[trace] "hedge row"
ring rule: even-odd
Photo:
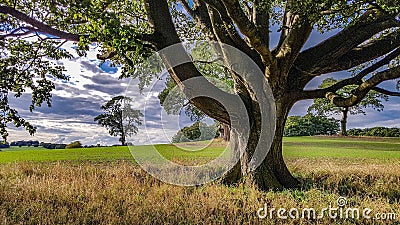
[[[368,136],[387,137],[400,137],[400,128],[396,128],[378,127],[374,127],[372,128],[366,128],[362,129],[356,128],[348,130],[348,135],[353,136]]]

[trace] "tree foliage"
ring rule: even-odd
[[[57,47],[61,42],[44,37],[40,37],[35,43],[26,40],[12,39],[4,39],[0,38],[0,105],[1,114],[0,123],[0,132],[4,140],[8,137],[7,127],[9,123],[13,123],[17,127],[25,127],[27,131],[31,134],[35,133],[36,128],[18,114],[18,111],[9,104],[10,98],[17,99],[22,96],[27,89],[32,100],[28,110],[32,111],[44,103],[51,107],[51,92],[55,87],[52,79],[60,79],[67,80],[69,77],[63,74],[64,68],[53,61],[64,58],[70,58],[69,53]]]
[[[354,136],[368,136],[387,137],[400,137],[400,128],[396,128],[378,127],[375,127],[371,128],[366,128],[362,129],[356,128],[350,129],[348,132],[349,135]]]
[[[370,108],[374,109],[378,111],[382,111],[384,107],[381,101],[387,101],[389,97],[382,93],[378,92],[374,90],[370,90],[360,102],[352,106],[346,106],[338,107],[335,103],[331,101],[326,98],[320,98],[314,99],[314,103],[308,108],[308,112],[313,112],[319,115],[331,116],[332,115],[341,115],[341,129],[340,134],[346,136],[347,136],[347,124],[348,112],[352,115],[361,114],[365,114],[364,108]],[[357,87],[356,85],[348,85],[336,90],[334,94],[343,98],[347,98],[351,97],[353,92]],[[320,89],[328,88],[333,85],[339,82],[341,82],[332,78],[326,78],[319,86]]]
[[[195,45],[189,47],[194,63],[203,76],[205,76],[209,81],[222,90],[233,94],[233,81],[226,67],[222,66],[220,59],[214,57],[212,53],[213,51],[207,43],[203,42],[193,44]],[[158,97],[162,106],[168,114],[178,115],[183,110],[186,115],[193,121],[199,121],[205,118],[207,115],[189,101],[181,90],[177,86],[175,81],[170,78],[166,78],[166,86],[160,93]]]
[[[348,112],[352,115],[361,114],[365,114],[364,108],[371,108],[378,111],[382,111],[384,107],[382,101],[388,101],[388,96],[373,90],[372,90],[367,93],[365,97],[357,104],[348,108]],[[342,112],[344,107],[339,107],[327,99],[325,98],[320,98],[312,100],[315,102],[308,108],[308,112],[314,112],[318,115],[323,115],[327,116],[336,115],[340,115]],[[355,85],[349,85],[337,90],[335,93],[336,94],[345,98],[347,98],[352,95],[353,90],[358,87]],[[319,86],[319,88],[327,88],[331,86],[340,81],[341,80],[336,80],[332,78],[326,78]]]
[[[143,114],[138,110],[133,109],[130,104],[132,100],[130,98],[122,96],[116,96],[109,101],[100,108],[105,112],[94,118],[94,120],[100,125],[107,128],[111,136],[120,136],[119,140],[122,145],[126,145],[126,138],[138,133],[138,126],[142,124],[142,120]]]
[[[285,127],[284,136],[304,136],[325,135],[332,135],[336,134],[339,130],[339,121],[333,118],[329,118],[324,116],[318,115],[308,114],[302,117],[298,116],[292,116],[288,117]]]
[[[208,125],[205,123],[198,121],[191,125],[192,126],[185,127],[181,129],[173,136],[172,141],[173,143],[186,142],[199,141],[210,140],[215,138],[219,136],[218,130],[219,124],[217,123],[211,124],[213,125]]]
[[[206,116],[204,113],[188,101],[185,97],[183,93],[178,90],[175,82],[171,79],[167,78],[166,87],[162,90],[158,96],[160,103],[168,114],[176,115],[180,115],[182,110],[184,111],[185,115],[189,117],[193,121],[199,121],[205,118]]]
[[[293,74],[298,70],[304,73],[304,82],[308,82],[310,78],[322,74],[368,65],[396,49],[398,45],[398,22],[396,18],[399,11],[397,1],[266,1],[196,0],[191,3],[184,0],[168,1],[170,16],[175,24],[175,29],[163,32],[176,32],[182,41],[205,40],[216,40],[233,45],[246,53],[261,65],[275,64],[270,57],[291,56]],[[61,47],[64,41],[74,41],[78,43],[77,53],[84,55],[91,43],[95,43],[103,53],[97,57],[103,60],[110,60],[115,64],[122,65],[122,77],[130,77],[139,78],[141,88],[155,78],[154,74],[143,74],[137,66],[153,51],[158,49],[159,34],[152,13],[162,10],[151,7],[151,1],[114,1],[104,0],[72,1],[7,1],[1,2],[0,15],[1,19],[2,75],[13,79],[19,73],[20,79],[14,80],[5,78],[7,85],[3,84],[2,106],[2,134],[6,137],[7,123],[12,122],[19,126],[25,126],[32,134],[36,129],[18,115],[17,111],[9,107],[7,93],[11,92],[18,97],[27,89],[32,88],[37,94],[33,95],[30,110],[44,102],[50,105],[50,91],[54,89],[49,77],[68,79],[62,73],[63,67],[52,64],[48,59],[57,59],[70,57]],[[348,27],[352,28],[333,37],[329,41],[297,54],[286,54],[287,45],[299,45],[291,49],[299,51],[308,37],[312,25],[316,26],[320,32],[341,29]],[[327,94],[336,92],[333,87],[321,90],[302,93],[298,99],[321,98]],[[272,50],[268,50],[269,29],[277,29],[281,34],[280,41]],[[355,85],[355,92],[359,92],[358,103],[365,95],[363,91],[358,90],[360,78],[364,78],[368,73],[351,80],[351,85]],[[196,65],[204,76],[213,71],[215,64]],[[347,65],[345,60],[351,60],[365,51],[380,50],[361,57]],[[343,105],[342,97],[335,95],[329,95],[330,100]],[[357,28],[366,31],[347,39]],[[339,89],[348,86],[342,83],[334,87]],[[294,15],[289,22],[284,15]],[[365,41],[372,39],[370,45],[365,45]],[[328,56],[326,51],[337,50]],[[296,33],[297,30],[303,32],[303,37]],[[43,78],[40,84],[35,78]],[[392,64],[393,70],[397,69],[396,64]],[[240,40],[240,35],[244,36],[246,40]],[[368,89],[376,87],[374,82]],[[359,45],[358,52],[352,51]],[[398,54],[389,58],[394,60]],[[341,47],[339,43],[348,43]],[[388,95],[388,91],[380,90]],[[36,88],[30,87],[36,83]],[[348,104],[354,104],[348,100]],[[389,78],[379,78],[385,80]]]
[[[82,148],[82,143],[81,145],[80,141],[75,141],[71,143],[66,145],[65,148],[67,149],[78,148]]]

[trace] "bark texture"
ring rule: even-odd
[[[273,141],[270,147],[266,146],[262,146],[268,153],[266,157],[262,161],[261,165],[254,170],[249,170],[249,164],[252,158],[257,145],[259,144],[261,126],[262,126],[260,117],[251,117],[251,132],[247,142],[243,141],[242,135],[235,130],[231,130],[231,146],[233,151],[237,154],[243,150],[243,153],[239,163],[230,171],[224,176],[224,183],[231,184],[233,183],[244,182],[261,190],[292,188],[299,187],[300,183],[296,178],[294,178],[287,167],[282,154],[282,140],[285,123],[289,112],[293,105],[293,103],[287,99],[277,101],[277,121]]]
[[[220,134],[220,139],[221,137],[224,141],[229,142],[230,140],[230,126],[228,124],[222,123],[220,126],[219,132]]]

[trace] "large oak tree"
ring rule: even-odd
[[[57,0],[15,1],[3,0],[0,7],[0,43],[2,47],[1,75],[9,80],[1,84],[4,116],[3,124],[13,121],[22,125],[29,125],[8,106],[7,93],[19,91],[33,87],[32,104],[39,105],[44,101],[49,101],[51,95],[45,94],[52,90],[48,75],[60,77],[59,69],[49,64],[41,65],[45,58],[68,57],[61,52],[55,51],[64,40],[79,42],[78,52],[83,55],[90,43],[95,43],[104,50],[97,58],[123,65],[123,76],[137,76],[145,84],[152,76],[141,76],[134,73],[136,65],[152,52],[187,40],[206,39],[233,46],[252,58],[263,72],[272,89],[276,104],[277,120],[273,142],[264,161],[256,170],[247,170],[249,163],[258,141],[262,124],[259,101],[245,79],[231,72],[234,87],[246,106],[249,114],[251,129],[248,143],[240,143],[240,134],[232,133],[232,141],[239,149],[246,150],[240,161],[225,177],[225,182],[236,182],[243,178],[261,189],[289,187],[296,187],[300,183],[290,173],[282,156],[282,137],[285,121],[292,106],[300,100],[320,98],[327,98],[338,107],[350,107],[356,105],[372,90],[388,95],[400,95],[395,91],[378,87],[383,81],[394,80],[400,78],[400,67],[397,62],[400,51],[399,1],[376,0],[340,1],[310,1],[218,0],[149,0],[127,1],[94,0],[74,1]],[[228,113],[221,103],[209,98],[197,97],[189,101],[209,116],[223,123],[230,124]],[[314,78],[322,75],[357,68],[358,73],[323,89],[305,90],[306,85]],[[204,76],[193,63],[185,63],[169,70],[171,77],[180,88],[184,89],[182,82],[190,78]],[[313,30],[325,31],[334,30],[334,34],[312,47],[303,49]],[[356,85],[350,96],[342,96],[336,91],[348,85]],[[31,77],[39,77],[49,87],[43,90],[34,85],[37,80]],[[272,48],[271,32],[277,28],[280,36]],[[26,36],[37,36],[36,41],[26,40]],[[27,56],[20,52],[32,52],[38,52]],[[18,58],[18,54],[25,56]]]

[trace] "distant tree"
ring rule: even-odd
[[[17,141],[16,144],[18,147],[27,146],[27,145],[26,141]]]
[[[66,148],[66,144],[54,144],[54,149],[65,149]]]
[[[35,140],[37,141],[32,141],[32,146],[34,147],[38,147],[39,145],[39,141]]]
[[[284,132],[284,136],[303,136],[324,135],[332,135],[336,134],[339,130],[339,121],[333,118],[329,118],[324,116],[314,115],[309,113],[303,117],[297,116],[292,116],[288,117],[285,127]]]
[[[0,143],[0,149],[5,148],[10,148],[10,144],[7,142],[3,141],[1,142]]]
[[[347,123],[348,113],[352,114],[350,115],[362,114],[366,115],[364,109],[369,107],[378,111],[382,111],[384,107],[382,101],[388,101],[388,96],[373,90],[370,90],[366,96],[359,103],[353,106],[349,107],[340,107],[336,105],[326,98],[320,98],[314,99],[314,103],[309,107],[308,112],[313,112],[319,115],[331,116],[332,115],[341,115],[341,127],[340,134],[347,137]],[[353,90],[357,88],[357,85],[349,85],[337,90],[336,94],[345,98],[349,98],[352,94]],[[336,80],[332,78],[326,78],[321,84],[318,88],[327,88],[331,86],[340,81]]]
[[[65,146],[67,147],[64,148],[68,149],[77,148],[82,148],[82,145],[80,141],[77,141],[73,142]]]
[[[211,125],[207,125],[206,123],[198,121],[199,122],[196,122],[192,125],[188,127],[185,127],[178,131],[176,135],[173,136],[172,141],[174,143],[184,142],[197,141],[210,140],[219,136],[218,130],[219,124],[215,123]]]
[[[132,109],[130,104],[132,100],[129,97],[119,96],[113,98],[100,108],[105,112],[94,119],[100,125],[107,128],[111,136],[120,136],[119,140],[122,145],[126,145],[126,137],[130,137],[134,134],[137,134],[138,130],[137,126],[142,125],[142,119],[143,115],[140,110],[136,110]]]
[[[62,144],[46,143],[41,143],[41,147],[42,146],[47,149],[64,149],[66,148],[66,144]]]

